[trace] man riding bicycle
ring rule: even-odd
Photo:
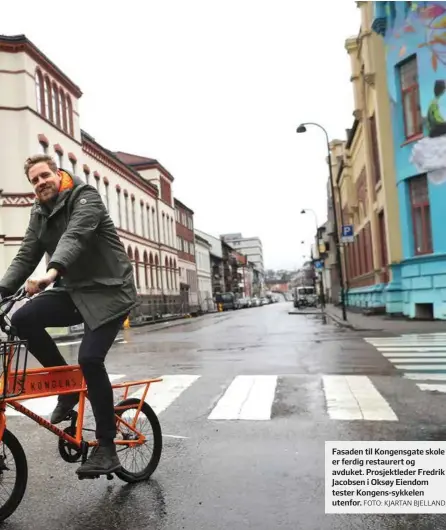
[[[104,363],[107,354],[136,300],[137,295],[134,281],[133,268],[113,223],[97,190],[66,171],[58,169],[54,160],[48,155],[36,155],[25,160],[25,173],[36,194],[36,200],[31,211],[29,225],[17,254],[0,282],[0,293],[3,297],[12,294],[26,281],[25,288],[29,295],[38,294],[13,314],[11,321],[17,335],[23,340],[27,340],[29,350],[44,367],[58,366],[67,364],[45,328],[84,324],[84,335],[79,350],[78,361],[86,382],[88,393],[96,423],[96,435],[98,443],[88,460],[76,470],[78,474],[86,473],[109,474],[121,467],[114,443],[116,429],[112,388]],[[56,425],[66,419],[79,400],[79,394],[60,395],[50,421]],[[50,256],[45,275],[35,278],[29,278],[46,253]],[[53,289],[44,289],[54,283]]]

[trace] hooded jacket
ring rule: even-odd
[[[53,289],[45,291],[37,296],[50,296],[61,289],[68,292],[88,327],[93,330],[114,319],[129,313],[136,303],[137,297],[132,266],[112,220],[97,190],[64,170],[62,182],[69,185],[62,186],[54,203],[50,209],[36,199],[31,211],[29,224],[21,245],[0,283],[0,290],[13,293],[30,277],[46,253],[50,256],[47,269],[55,268],[60,272]]]

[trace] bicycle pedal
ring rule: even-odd
[[[99,474],[95,475],[78,474],[78,476],[79,480],[90,479],[97,479],[101,476]]]

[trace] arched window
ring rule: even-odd
[[[67,122],[66,105],[66,101],[64,92],[60,89],[59,94],[59,98],[60,120],[60,125],[66,132],[67,128]]]
[[[74,136],[73,115],[73,111],[72,102],[70,97],[67,93],[66,97],[67,109],[68,117],[69,135]]]
[[[174,284],[175,290],[179,289],[178,288],[177,270],[177,266],[175,258],[174,260],[174,279],[175,277]]]
[[[155,257],[155,261],[156,279],[156,285],[159,290],[160,287],[160,278],[159,273],[160,275],[160,270],[158,254],[156,254]]]
[[[136,285],[139,290],[140,288],[140,269],[139,271],[140,265],[140,260],[138,248],[135,248],[135,255],[134,253],[135,259],[135,265],[136,281]]]
[[[149,288],[148,271],[148,258],[147,251],[144,251],[143,257],[144,269],[144,277],[146,290],[150,289]]]
[[[152,253],[150,252],[149,258],[150,272],[150,284],[153,289],[155,287],[154,276],[153,274],[154,270],[154,262]],[[156,275],[156,271],[155,269],[155,273]]]
[[[160,243],[159,238],[157,232],[157,228],[156,219],[155,210],[152,206],[152,226],[153,240],[159,243]]]
[[[174,288],[174,276],[173,265],[173,261],[171,257],[169,261],[170,269],[170,284],[173,291]]]
[[[45,104],[45,115],[48,120],[53,121],[52,102],[51,87],[51,83],[48,77],[46,75],[44,79],[44,83],[45,97],[44,96]]]
[[[37,111],[39,114],[43,114],[45,106],[44,93],[43,78],[41,73],[40,70],[36,70],[35,77],[36,95],[36,99]]]
[[[60,109],[59,96],[59,92],[56,84],[54,83],[53,82],[52,89],[52,102],[53,116],[53,120],[60,128]]]
[[[165,243],[165,214],[166,213],[162,212],[162,217],[161,234],[161,243]]]
[[[166,283],[167,289],[170,289],[169,274],[169,266],[168,259],[169,258],[165,257],[165,271]]]

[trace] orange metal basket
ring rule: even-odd
[[[25,387],[26,369],[28,354],[28,348],[27,341],[17,340],[12,341],[4,341],[0,342],[0,400],[16,397],[23,393]]]

